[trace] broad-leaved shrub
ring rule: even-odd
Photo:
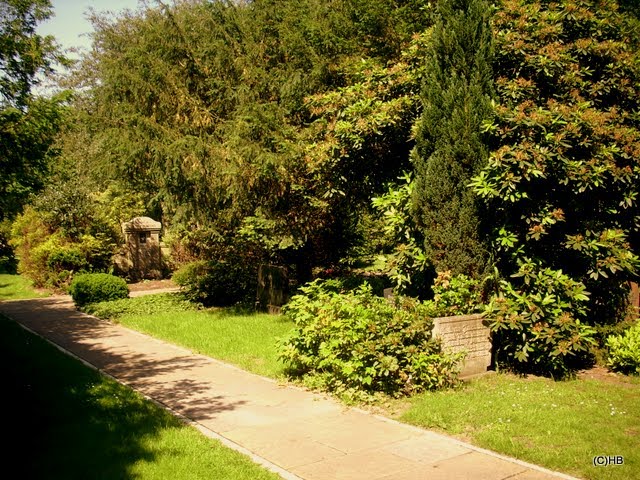
[[[437,272],[437,275],[432,286],[432,290],[434,294],[433,300],[429,301],[432,305],[437,316],[450,316],[477,313],[483,310],[481,295],[481,287],[479,282],[463,274],[452,275],[451,271],[445,271],[443,272]]]
[[[612,335],[607,338],[606,342],[609,352],[608,361],[608,365],[614,370],[626,373],[631,373],[640,375],[640,320],[620,335]]]
[[[317,280],[301,288],[301,294],[294,296],[283,309],[284,314],[293,320],[296,326],[291,336],[280,344],[280,358],[289,366],[292,373],[305,376],[308,383],[348,397],[360,397],[379,392],[397,396],[453,385],[458,372],[457,365],[462,355],[445,354],[439,342],[432,337],[433,306],[404,296],[391,300],[373,295],[371,286],[363,285],[350,292],[337,292],[334,285],[327,285]]]
[[[486,311],[494,335],[493,340],[494,349],[499,363],[510,366],[516,370],[559,376],[565,376],[579,358],[595,344],[595,329],[583,323],[587,310],[586,305],[589,297],[583,284],[572,279],[561,271],[541,267],[530,261],[521,264],[520,269],[512,281],[502,280],[501,285],[501,293],[493,298]]]
[[[113,238],[108,232],[84,233],[79,233],[73,238],[69,237],[61,230],[55,230],[46,223],[44,214],[28,205],[20,216],[13,222],[11,243],[19,260],[18,267],[18,272],[30,278],[35,286],[66,290],[73,276],[80,272],[104,272],[110,269],[116,245]]]

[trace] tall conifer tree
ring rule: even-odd
[[[488,258],[480,235],[478,202],[468,185],[472,177],[487,163],[487,150],[482,140],[481,123],[491,115],[492,75],[491,62],[493,50],[490,21],[491,11],[485,0],[440,0],[437,11],[438,18],[434,28],[432,45],[427,53],[427,72],[422,93],[424,111],[416,133],[416,147],[413,160],[416,172],[416,184],[414,192],[414,213],[417,224],[424,233],[426,254],[437,270],[449,270],[477,277],[484,269]]]

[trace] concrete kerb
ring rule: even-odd
[[[194,427],[207,437],[217,440],[225,446],[249,457],[253,462],[278,475],[285,480],[305,480],[284,469],[227,438],[176,411],[165,404],[145,394],[134,387],[125,384],[110,374],[100,369],[50,340],[18,322],[14,322],[23,329],[45,341],[63,353],[82,363],[82,364],[108,378],[135,391],[144,398],[169,412],[185,424]],[[133,332],[145,336],[139,332],[131,331]],[[230,366],[234,368],[238,367]]]

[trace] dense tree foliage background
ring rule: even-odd
[[[67,97],[64,93],[52,98],[34,97],[33,89],[57,62],[65,63],[65,59],[59,54],[53,38],[40,36],[36,32],[36,26],[51,15],[51,6],[49,0],[1,0],[0,5],[0,227],[0,271],[15,269],[15,260],[8,242],[9,222],[18,214],[31,195],[43,189],[52,158],[56,154],[50,150],[63,121],[64,110],[63,105]]]
[[[42,37],[36,33],[36,26],[51,15],[51,6],[49,0],[3,0],[0,4],[0,164],[2,172],[0,179],[0,221],[15,216],[30,194],[39,191],[42,187],[49,163],[49,149],[61,124],[63,95],[50,99],[34,97],[32,91],[44,75],[51,72],[52,66],[57,62],[65,62],[57,50],[53,37]]]
[[[286,266],[300,285],[317,274],[332,276],[349,267],[367,275],[381,274],[401,292],[428,299],[436,271],[454,285],[455,274],[468,274],[464,281],[493,288],[492,320],[502,360],[534,370],[561,373],[625,318],[627,281],[637,279],[639,264],[640,84],[638,3],[628,0],[501,0],[493,5],[481,0],[350,0],[156,1],[116,16],[93,15],[93,47],[61,85],[75,92],[70,97],[33,98],[31,86],[59,59],[53,41],[36,36],[33,27],[51,12],[47,0],[2,1],[0,141],[1,145],[0,218],[14,218],[14,246],[19,250],[24,272],[53,271],[39,283],[62,285],[79,269],[105,270],[118,240],[118,224],[137,214],[160,218],[176,264],[242,266],[237,278],[253,278],[261,261]]]
[[[268,257],[297,265],[300,276],[308,277],[312,265],[336,262],[350,244],[357,209],[368,206],[372,194],[409,165],[407,154],[411,147],[410,128],[417,114],[413,96],[420,83],[412,77],[412,59],[404,60],[402,52],[411,47],[412,34],[424,31],[429,21],[429,10],[419,2],[404,2],[400,7],[388,0],[364,2],[341,0],[332,2],[291,0],[274,2],[261,0],[248,3],[190,1],[132,12],[115,19],[95,17],[94,48],[75,77],[76,85],[85,89],[77,103],[82,124],[73,134],[90,142],[71,142],[87,154],[84,160],[108,182],[116,180],[147,194],[151,207],[162,211],[165,222],[211,238],[245,235]]]

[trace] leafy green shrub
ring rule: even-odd
[[[420,296],[421,291],[425,291],[430,279],[427,273],[428,267],[428,262],[424,252],[422,236],[413,219],[411,212],[414,183],[410,173],[406,173],[398,179],[404,181],[399,185],[389,185],[386,193],[372,199],[372,205],[383,220],[383,230],[386,243],[391,246],[391,251],[384,255],[385,271],[395,285],[395,289],[398,293],[413,296]]]
[[[296,327],[290,337],[280,344],[280,358],[289,365],[292,373],[305,376],[308,383],[347,396],[365,397],[377,391],[393,395],[406,395],[423,390],[449,386],[455,383],[458,362],[462,356],[444,354],[440,345],[431,335],[433,308],[425,303],[405,297],[396,297],[393,302],[374,295],[370,286],[364,284],[352,292],[338,293],[331,284],[328,289],[322,281],[317,280],[300,289],[302,294],[294,296],[283,309],[284,314],[295,322]]]
[[[422,302],[433,317],[440,317],[478,313],[483,312],[486,306],[482,304],[480,283],[462,274],[452,275],[450,270],[443,272],[438,272],[430,289],[433,294],[433,298]],[[387,278],[383,276],[348,275],[343,277],[324,279],[322,283],[322,288],[327,291],[337,293],[345,293],[353,291],[364,285],[370,285],[373,295],[382,296],[384,288],[388,288]]]
[[[33,280],[35,285],[49,288],[66,289],[69,284],[74,273],[89,271],[89,265],[77,245],[70,244],[58,234],[54,233],[47,238],[43,243],[31,245],[25,257],[20,256],[19,271]],[[24,251],[21,247],[19,251]]]
[[[148,295],[132,298],[126,298],[89,304],[83,310],[87,313],[102,318],[116,320],[124,315],[133,314],[142,314],[151,315],[160,313],[189,311],[198,308],[189,301],[182,299],[180,295],[173,293]]]
[[[173,275],[173,281],[182,287],[185,295],[189,300],[198,302],[208,306],[228,306],[240,303],[250,303],[255,301],[257,282],[257,270],[244,262],[205,261],[201,260],[186,264]]]
[[[81,250],[79,248],[71,246],[71,247],[62,248],[52,251],[48,256],[46,260],[46,264],[49,269],[53,271],[67,270],[74,271],[80,271],[87,268],[89,265]]]
[[[612,369],[626,373],[640,374],[640,320],[621,335],[612,335],[607,338],[606,343],[609,350],[608,364]]]
[[[46,223],[44,214],[29,206],[17,217],[12,226],[12,237],[11,242],[19,259],[18,272],[30,278],[35,286],[59,289],[66,289],[74,274],[79,272],[104,271],[108,270],[111,265],[111,259],[115,249],[115,242],[109,234],[98,232],[94,235],[89,233],[78,233],[76,237],[72,238],[68,236],[61,230],[54,230]]]
[[[127,298],[129,293],[127,285],[123,278],[104,273],[89,273],[78,275],[74,277],[69,289],[69,292],[77,306],[82,306],[93,303]]]
[[[480,312],[483,308],[481,298],[479,283],[464,274],[452,275],[450,270],[443,272],[438,272],[433,284],[432,289],[434,296],[432,301],[433,307],[439,316],[448,316],[468,314]]]
[[[490,213],[485,220],[493,229],[497,250],[496,255],[502,275],[508,276],[518,270],[517,259],[533,258],[544,268],[559,270],[585,285],[590,292],[588,321],[594,325],[613,324],[625,317],[621,303],[623,286],[640,271],[638,251],[638,228],[640,172],[637,161],[640,138],[640,67],[637,29],[628,23],[631,17],[619,12],[619,0],[558,0],[553,2],[537,0],[515,0],[500,3],[494,14],[496,104],[493,117],[482,125],[490,139],[490,156],[487,166],[471,181],[475,192],[486,200]]]
[[[366,283],[370,285],[375,295],[383,297],[384,289],[394,286],[388,276],[377,272],[373,272],[354,270],[338,270],[329,268],[317,272],[316,278],[324,281],[324,286],[337,292],[354,290]]]
[[[589,350],[595,343],[594,339],[595,329],[583,323],[586,312],[586,304],[589,298],[583,284],[575,281],[560,271],[541,267],[530,261],[521,264],[517,277],[523,281],[518,287],[508,281],[501,281],[501,294],[493,298],[485,313],[491,322],[490,326],[494,334],[494,350],[500,363],[510,365],[516,370],[564,376],[574,367],[573,363]]]

